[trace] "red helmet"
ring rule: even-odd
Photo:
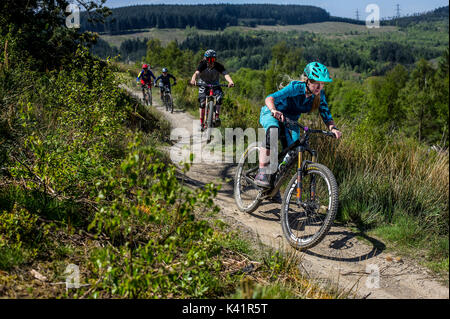
[[[147,64],[143,64],[142,67],[144,69],[148,69],[148,65]]]

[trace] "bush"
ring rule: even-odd
[[[108,179],[99,186],[98,200],[100,208],[90,226],[99,234],[107,234],[114,246],[96,251],[91,256],[91,270],[94,276],[104,279],[96,290],[99,295],[107,294],[133,298],[190,297],[204,297],[217,295],[220,286],[219,275],[221,264],[218,258],[221,250],[218,234],[204,221],[198,220],[194,215],[199,210],[216,211],[211,198],[217,194],[217,189],[211,184],[206,185],[204,189],[188,190],[177,180],[175,167],[161,162],[156,152],[150,148],[135,149],[120,166],[120,171],[112,170],[107,173]]]

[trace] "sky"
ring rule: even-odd
[[[229,3],[234,4],[257,3],[289,4],[308,5],[312,5],[323,8],[333,16],[352,18],[356,18],[356,11],[359,11],[360,20],[365,20],[366,16],[370,14],[365,12],[366,6],[370,4],[377,4],[380,9],[380,18],[392,17],[396,15],[397,4],[399,4],[400,12],[400,16],[410,14],[426,12],[449,4],[449,0],[370,0],[366,1],[362,0],[301,0],[107,0],[105,5],[111,8],[140,4],[200,4]]]

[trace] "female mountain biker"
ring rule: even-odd
[[[316,62],[311,62],[305,67],[304,72],[300,81],[292,81],[284,88],[266,97],[265,101],[266,105],[261,108],[260,119],[260,123],[266,131],[266,137],[263,150],[260,154],[259,167],[259,171],[255,178],[255,184],[262,187],[270,187],[269,175],[266,169],[269,161],[270,151],[270,131],[276,130],[284,148],[290,145],[299,138],[299,129],[288,129],[283,125],[284,117],[297,121],[302,113],[307,113],[318,110],[323,121],[329,130],[335,134],[336,138],[340,138],[342,134],[335,125],[327,104],[324,93],[322,90],[326,82],[333,82],[326,67],[320,63]],[[279,141],[272,141],[276,143]]]
[[[162,70],[162,74],[154,80],[154,85],[157,86],[157,83],[160,79],[163,86],[160,87],[161,100],[162,102],[163,96],[164,86],[168,86],[170,91],[171,84],[170,83],[170,79],[171,77],[174,81],[173,85],[176,85],[176,79],[172,74],[168,73],[168,69],[167,68],[163,68]]]
[[[213,50],[208,50],[204,53],[204,57],[199,64],[191,79],[190,83],[193,85],[197,84],[196,78],[199,77],[198,85],[204,83],[214,85],[219,83],[219,77],[221,73],[225,78],[228,83],[228,87],[235,86],[230,76],[222,64],[216,62],[217,53]],[[200,86],[198,100],[200,104],[200,122],[202,130],[205,129],[204,119],[205,115],[205,106],[206,96],[205,87]],[[220,126],[220,122],[219,113],[223,98],[223,90],[219,87],[214,87],[214,94],[218,96],[216,107],[215,126]]]
[[[149,84],[151,88],[151,84],[152,84],[151,78],[156,79],[156,78],[151,70],[149,70],[149,68],[147,64],[143,64],[142,67],[142,69],[138,75],[136,79],[137,83],[137,85],[141,85],[142,91],[144,95],[144,86],[147,84]]]

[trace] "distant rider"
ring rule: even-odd
[[[148,85],[151,89],[152,85],[152,80],[150,79],[156,79],[156,78],[151,70],[149,70],[149,66],[147,64],[143,64],[142,67],[142,69],[138,75],[136,79],[137,83],[137,85],[141,85],[143,95],[144,97],[144,93],[145,85]]]
[[[160,76],[155,79],[154,83],[155,87],[157,86],[157,82],[160,80],[161,80],[162,86],[160,86],[161,102],[163,99],[164,86],[168,86],[170,92],[171,88],[171,84],[170,81],[171,77],[174,81],[173,85],[176,85],[176,79],[172,74],[168,73],[168,69],[167,68],[163,68],[162,70],[162,74]]]
[[[225,79],[228,83],[228,87],[235,86],[230,76],[222,64],[216,62],[217,53],[213,50],[207,50],[204,54],[204,58],[200,62],[190,82],[193,85],[201,85],[204,83],[214,85],[219,84],[219,78],[220,74],[224,75]],[[206,87],[200,86],[199,91],[198,100],[200,104],[200,120],[201,128],[203,131],[206,127],[204,122],[205,114],[206,95],[205,88]],[[214,95],[218,96],[216,105],[215,126],[220,126],[221,122],[219,116],[220,109],[223,99],[223,92],[220,86],[214,88]],[[198,84],[196,80],[197,76],[199,79]]]

